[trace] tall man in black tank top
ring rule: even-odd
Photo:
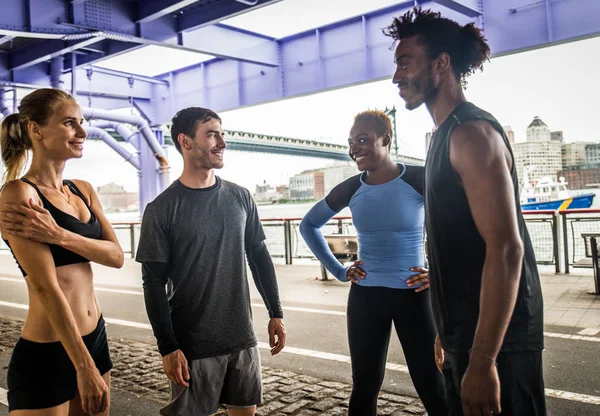
[[[425,217],[428,240],[432,303],[439,335],[436,341],[436,360],[444,374],[451,415],[546,415],[542,368],[543,330],[542,294],[533,248],[520,210],[517,174],[511,149],[501,126],[494,117],[466,100],[463,90],[467,78],[487,60],[490,50],[480,30],[472,24],[462,26],[435,13],[417,8],[394,21],[384,33],[399,42],[395,52],[396,71],[393,78],[409,111],[425,103],[437,127],[427,156],[425,178]]]

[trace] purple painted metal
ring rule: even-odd
[[[254,33],[214,23],[226,17],[274,3],[279,0],[260,0],[253,7],[234,0],[202,0],[82,1],[44,0],[8,0],[0,21],[0,42],[12,38],[8,53],[0,54],[0,82],[4,85],[48,86],[51,58],[75,53],[80,68],[103,58],[137,48],[142,44],[168,43],[175,47],[208,52],[231,59],[216,59],[159,77],[162,84],[136,78],[131,90],[122,74],[100,73],[94,69],[91,84],[81,69],[73,81],[70,72],[73,62],[69,59],[64,62],[63,82],[70,83],[76,95],[92,97],[94,107],[116,108],[130,105],[130,99],[155,125],[169,121],[175,110],[192,104],[224,110],[387,78],[393,71],[389,39],[380,30],[415,4],[414,0],[400,2],[394,6],[278,40]],[[441,11],[444,15],[464,23],[475,20],[483,26],[495,56],[600,34],[600,3],[596,0],[516,0],[504,1],[482,0],[418,0],[419,4]],[[55,86],[58,78],[55,69],[53,80]]]
[[[5,88],[0,88],[0,113],[4,116],[11,114],[11,112],[8,106],[8,104],[6,96],[6,92],[7,92]]]
[[[168,107],[181,108],[193,102],[199,103],[219,111],[283,99],[390,77],[394,68],[390,48],[393,42],[382,34],[381,29],[390,24],[393,18],[405,12],[415,4],[411,0],[377,11],[278,40],[281,59],[280,68],[267,68],[262,66],[218,60],[207,61],[201,66],[195,66],[175,71],[173,90],[170,96],[163,97],[164,101],[175,100]],[[560,42],[600,33],[600,20],[590,18],[600,12],[600,2],[589,0],[577,0],[577,5],[583,3],[583,7],[573,7],[574,0],[559,0],[552,3],[552,20],[548,19],[544,1],[525,7],[532,0],[513,0],[510,4],[521,4],[523,8],[516,8],[513,14],[505,2],[466,0],[461,1],[421,0],[420,4],[442,12],[445,16],[466,24],[473,19],[462,12],[475,16],[482,14],[476,20],[481,22],[485,19],[486,34],[494,56],[541,47],[548,45],[548,34],[554,32],[553,41]],[[195,95],[190,85],[203,78],[205,82]],[[238,98],[240,88],[243,92],[243,104]],[[170,75],[160,76],[166,80]],[[464,11],[465,7],[474,11]]]
[[[140,207],[142,212],[147,204],[168,186],[169,182],[169,166],[166,152],[164,148],[164,140],[161,129],[152,130],[145,119],[134,115],[118,114],[101,109],[82,107],[81,109],[85,119],[92,120],[98,119],[115,122],[132,124],[138,128],[138,132],[132,135],[138,137],[132,139],[136,143],[135,147],[140,151],[139,158],[138,170],[140,177]],[[132,138],[131,133],[126,136]],[[115,150],[119,150],[111,145]]]
[[[136,22],[141,23],[146,23],[167,15],[174,15],[181,9],[192,4],[197,2],[197,0],[170,0],[166,1],[162,0],[148,0],[141,2],[138,9]]]
[[[195,44],[194,48],[204,53],[218,57],[228,57],[243,62],[256,63],[267,66],[274,67],[278,66],[277,58],[278,48],[277,42],[269,38],[231,29],[224,25],[213,25],[200,28],[196,30],[181,33],[182,46],[188,48]]]
[[[107,144],[120,155],[128,162],[133,165],[136,169],[140,170],[140,164],[138,159],[138,155],[130,152],[123,148],[117,140],[112,137],[109,133],[102,129],[98,127],[90,126],[86,126],[85,128],[88,138],[94,138],[103,140]]]
[[[64,67],[64,60],[63,56],[58,56],[51,59],[51,75],[50,84],[52,88],[62,89],[64,85],[64,81],[62,79],[62,74]]]
[[[114,130],[127,142],[134,146],[139,151],[138,147],[137,139],[135,139],[135,133],[130,131],[126,124],[117,122],[105,121],[95,121],[91,123],[93,127],[104,129],[110,128]]]
[[[141,117],[135,115],[119,114],[101,109],[96,108],[82,107],[81,110],[84,117],[88,120],[97,119],[132,124],[137,127],[142,135],[146,143],[153,153],[156,160],[158,160],[161,165],[168,165],[166,154],[161,146],[163,145],[159,141],[150,127],[147,120]]]
[[[434,2],[439,4],[451,10],[453,10],[464,15],[472,18],[477,17],[482,14],[478,9],[477,0],[422,0],[418,3],[425,4],[429,2]]]
[[[151,201],[170,184],[168,168],[158,164],[152,150],[149,146],[145,145],[144,140],[139,133],[135,133],[140,151],[140,162],[142,167],[139,171],[139,183],[140,211],[142,215],[147,205]],[[154,131],[159,141],[163,139],[161,130]]]

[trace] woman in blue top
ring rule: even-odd
[[[330,272],[342,282],[352,281],[347,308],[347,326],[352,368],[353,386],[348,415],[376,415],[378,394],[383,381],[392,321],[400,341],[413,383],[429,415],[448,415],[442,375],[438,370],[434,358],[434,345],[436,331],[430,305],[428,275],[424,265],[424,243],[423,167],[398,164],[391,159],[392,128],[389,117],[380,111],[367,111],[356,115],[349,137],[349,153],[362,173],[339,184],[305,216],[300,226],[302,235],[311,250]],[[332,254],[320,230],[332,217],[347,206],[351,209],[354,224],[358,234],[359,260],[349,267],[344,267]]]

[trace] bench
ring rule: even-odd
[[[600,295],[600,270],[598,250],[598,240],[600,240],[600,233],[585,233],[581,235],[584,240],[586,258],[579,261],[577,263],[579,267],[585,267],[585,264],[590,263],[593,270],[595,287],[594,291],[587,292],[594,295]],[[586,260],[584,263],[582,260]]]
[[[358,243],[356,235],[343,235],[338,234],[334,235],[328,235],[324,236],[329,248],[333,254],[341,263],[348,262],[353,262],[358,259]],[[325,281],[328,280],[328,272],[325,267],[321,264],[321,280]]]

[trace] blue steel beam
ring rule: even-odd
[[[0,46],[1,46],[12,41],[14,38],[14,36],[10,36],[6,35],[4,36],[0,36]]]
[[[462,14],[469,17],[477,17],[483,14],[477,10],[477,0],[461,0],[463,1],[455,0],[422,0],[418,3],[423,4],[430,2],[434,2],[439,4],[449,9]]]
[[[249,6],[236,0],[221,0],[210,5],[199,8],[190,7],[189,10],[184,10],[177,20],[177,30],[181,32],[197,28],[221,21],[225,17],[231,17],[243,13],[281,1],[282,0],[257,0],[256,6]]]
[[[14,71],[19,70],[48,61],[53,58],[61,56],[75,51],[82,48],[98,43],[102,38],[94,36],[80,41],[66,41],[54,39],[50,39],[38,42],[34,42],[30,45],[20,48],[12,54],[12,63],[8,69]]]
[[[198,1],[199,0],[147,0],[140,3],[138,7],[136,22],[141,23],[147,23],[156,19],[173,13]]]
[[[171,91],[161,98],[162,108],[158,108],[159,122],[167,122],[171,109],[194,105],[202,105],[220,111],[300,96],[362,83],[389,78],[393,72],[392,40],[382,34],[382,29],[390,24],[394,19],[414,6],[411,0],[380,10],[278,40],[280,52],[280,69],[217,59],[160,76],[171,81]],[[483,12],[481,22],[485,22],[485,33],[494,57],[600,34],[600,0],[559,0],[549,1],[513,0],[509,2],[485,0],[478,10]],[[427,7],[441,12],[445,16],[464,24],[479,19],[465,16],[470,13],[457,5],[472,6],[474,1],[421,0]],[[549,33],[553,35],[550,44]],[[550,5],[552,13],[548,15]]]
[[[278,44],[274,40],[263,36],[252,34],[222,25],[212,25],[194,30],[181,33],[181,45],[186,48],[189,45],[203,45],[200,47],[196,46],[197,49],[201,49],[203,53],[213,55],[217,57],[224,56],[235,57],[235,61],[257,63],[273,67],[278,66]]]

